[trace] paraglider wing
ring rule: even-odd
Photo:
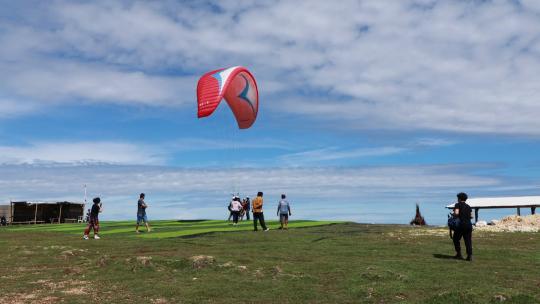
[[[216,109],[223,98],[226,100],[234,115],[237,121],[239,128],[244,129],[248,128],[255,122],[258,111],[258,88],[254,77],[246,68],[238,66],[225,69],[214,70],[202,76],[199,80],[197,87],[198,115],[199,118],[205,117],[211,115]]]

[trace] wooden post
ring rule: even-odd
[[[61,223],[62,209],[62,204],[60,204],[60,209],[58,221],[59,225]]]
[[[475,208],[475,223],[479,222],[478,221],[478,218],[479,208]]]
[[[35,209],[35,213],[34,224],[38,223],[37,222],[37,215],[38,205],[39,204],[35,203],[36,207]]]
[[[520,216],[521,216],[520,208],[518,206],[517,211],[517,215]]]
[[[13,221],[14,214],[13,209],[13,203],[10,199],[10,216],[11,220],[10,221],[10,225],[12,225]]]
[[[531,214],[534,215],[535,213],[536,207],[531,207]]]

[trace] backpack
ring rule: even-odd
[[[448,227],[452,230],[457,230],[460,228],[461,222],[459,218],[460,217],[455,217],[454,215],[450,214],[448,216]]]

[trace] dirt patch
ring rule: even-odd
[[[104,255],[99,258],[98,259],[96,263],[97,263],[97,266],[101,267],[105,267],[110,261],[110,260],[109,256],[105,255]]]
[[[192,267],[196,269],[200,269],[205,268],[214,264],[215,263],[215,259],[213,256],[199,255],[198,256],[194,256],[190,257],[190,261],[192,262]]]
[[[81,286],[82,287],[76,287],[61,291],[63,292],[63,293],[71,295],[84,295],[88,293],[86,290],[86,288]]]
[[[83,273],[83,269],[79,267],[67,267],[69,268],[65,268],[63,272],[67,275],[79,275]]]
[[[0,298],[0,303],[22,304],[31,303],[44,304],[48,304],[59,303],[60,301],[59,297],[47,296],[43,297],[39,296],[37,292],[36,293],[32,292],[33,293],[17,293],[7,294],[2,298]],[[9,301],[5,299],[9,299]]]
[[[16,293],[6,294],[5,298],[9,299],[8,303],[12,303],[16,304],[21,303],[41,303],[45,304],[52,303],[57,303],[62,302],[60,298],[53,296],[49,296],[48,294],[56,292],[60,292],[71,295],[83,295],[87,294],[86,287],[85,287],[89,282],[79,280],[61,281],[56,282],[48,279],[41,279],[30,283],[37,285],[36,288],[25,293]]]

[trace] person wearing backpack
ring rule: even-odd
[[[472,261],[472,228],[471,217],[472,210],[470,206],[466,203],[468,197],[466,193],[460,192],[462,193],[457,194],[457,198],[458,202],[454,205],[454,213],[455,219],[459,219],[459,223],[455,223],[455,226],[453,236],[453,241],[456,253],[454,257],[456,259],[463,259],[460,242],[462,237],[464,240],[467,255],[466,260],[468,261]]]
[[[253,199],[252,203],[252,207],[254,226],[254,231],[257,231],[258,229],[257,225],[257,221],[259,221],[261,226],[265,232],[269,230],[266,226],[265,224],[263,210],[262,211],[263,205],[263,192],[258,192],[257,197]]]

